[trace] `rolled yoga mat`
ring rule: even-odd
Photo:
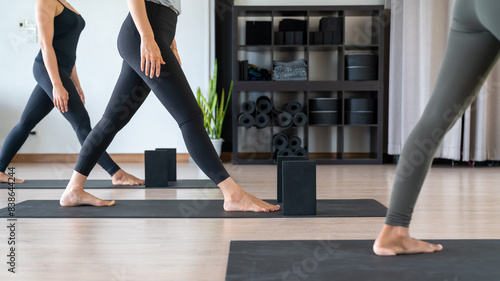
[[[293,124],[293,116],[289,113],[285,111],[283,111],[277,115],[277,119],[276,120],[279,126],[280,126],[283,128],[288,128],[292,126]]]
[[[298,217],[296,216],[284,216],[282,211],[265,213],[243,212],[225,212],[223,209],[223,200],[117,200],[116,205],[109,207],[95,207],[91,206],[69,207],[61,207],[58,200],[28,200],[16,204],[15,218],[275,218]],[[386,215],[387,208],[375,200],[369,199],[361,199],[357,200],[317,200],[317,214],[314,216],[299,216],[302,217],[383,217]],[[0,218],[10,218],[7,207],[0,210]],[[277,204],[275,200],[264,200],[272,204]]]
[[[273,104],[270,98],[266,96],[261,96],[257,99],[256,103],[256,107],[258,112],[261,113],[270,113],[273,109]]]
[[[243,126],[247,129],[249,129],[255,124],[255,120],[253,116],[250,114],[247,113],[243,113],[239,115],[238,120],[239,124]]]
[[[261,114],[257,114],[255,118],[255,126],[260,129],[264,128],[270,125],[271,121],[271,119],[269,115],[265,113],[259,113]]]
[[[248,114],[254,114],[255,110],[256,110],[256,106],[255,102],[251,101],[247,100],[249,101],[246,101],[242,104],[241,109],[242,112]]]
[[[273,138],[273,147],[279,150],[282,150],[286,148],[289,144],[289,140],[287,136],[283,134],[276,134]]]
[[[70,180],[26,180],[26,183],[21,183],[15,184],[15,189],[65,189],[69,181]],[[168,181],[168,187],[157,187],[160,188],[168,189],[209,188],[218,188],[211,180],[197,179],[192,180],[186,180]],[[90,189],[146,189],[144,185],[138,186],[120,186],[112,184],[111,180],[87,180],[83,188]],[[0,183],[0,189],[8,189],[10,186],[6,183]],[[153,189],[156,187],[152,187]]]
[[[443,251],[429,254],[406,255],[386,257],[377,256],[372,252],[373,240],[305,240],[298,241],[291,240],[287,241],[231,241],[226,276],[226,281],[247,280],[259,281],[276,280],[350,281],[357,280],[386,281],[424,281],[500,280],[500,271],[497,267],[500,263],[500,240],[432,240],[428,242],[443,244]]]
[[[301,112],[295,115],[294,114],[293,121],[293,125],[296,127],[301,127],[306,125],[307,123],[307,117],[305,113],[304,113]]]
[[[278,151],[277,156],[293,156],[294,154],[294,153],[291,149],[287,148],[286,148],[282,150],[280,150]]]
[[[289,138],[289,143],[288,141],[289,148],[295,151],[297,149],[301,147],[302,143],[301,139],[297,136],[292,136],[290,137]]]
[[[302,111],[302,107],[300,103],[295,101],[296,102],[290,102],[284,105],[283,107],[283,111],[286,111],[292,115],[294,115]]]
[[[308,155],[308,151],[303,148],[300,147],[295,150],[294,150],[292,155],[297,156],[305,156],[307,159]]]

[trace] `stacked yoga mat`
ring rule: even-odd
[[[302,112],[302,105],[298,102],[290,102],[284,105],[282,109],[280,110],[274,107],[272,100],[266,96],[260,96],[255,102],[251,101],[245,101],[241,107],[241,113],[238,118],[238,123],[248,129],[254,127],[261,129],[270,126],[278,126],[284,129],[292,127],[301,127],[307,125],[307,115]]]
[[[302,140],[297,136],[291,135],[293,136],[288,136],[284,134],[276,134],[273,138],[273,147],[274,159],[276,160],[278,156],[303,156],[308,157],[308,152],[302,146]]]

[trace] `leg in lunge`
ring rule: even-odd
[[[475,9],[465,9],[472,1],[458,1],[454,13],[455,17],[449,39],[445,58],[432,96],[421,118],[409,136],[404,146],[397,169],[391,200],[386,219],[386,223],[375,242],[373,248],[374,252],[379,255],[388,255],[439,252],[443,247],[411,238],[409,234],[409,226],[412,215],[419,193],[436,152],[445,135],[475,99],[484,79],[489,74],[499,57],[500,51],[500,41],[495,35],[483,26],[471,24],[467,25],[470,18],[467,13],[472,13]],[[475,5],[482,5],[487,2],[477,1]],[[500,26],[497,24],[495,32],[499,32]],[[500,7],[499,3],[494,3],[495,7]],[[466,19],[460,18],[467,15]]]

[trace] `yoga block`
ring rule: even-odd
[[[246,45],[271,45],[272,37],[272,22],[268,21],[246,21]]]
[[[283,183],[282,178],[283,174],[283,170],[282,165],[283,161],[290,161],[307,160],[307,157],[303,156],[278,156],[277,159],[277,200],[278,204],[283,202],[282,197]]]
[[[168,162],[167,173],[168,181],[177,181],[176,174],[176,149],[174,148],[158,148],[155,150],[160,151],[167,151],[167,156]]]
[[[320,32],[310,32],[310,44],[313,45],[322,45],[323,43],[323,32],[319,31]]]
[[[157,150],[153,151],[145,151],[145,187],[168,187],[168,178],[167,174],[168,168],[168,151],[162,150]]]
[[[294,45],[295,43],[295,32],[291,31],[287,31],[289,32],[285,32],[285,45]]]
[[[324,31],[323,33],[323,37],[324,45],[333,45],[334,32],[332,31]]]
[[[285,32],[275,32],[275,43],[273,44],[278,45],[285,45]]]
[[[305,33],[301,31],[295,31],[294,34],[294,44],[297,45],[304,45],[305,40],[304,39],[305,36],[304,35]]]
[[[316,215],[316,163],[312,161],[299,160],[301,161],[282,161],[283,175],[283,215]]]

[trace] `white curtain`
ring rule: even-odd
[[[420,117],[432,93],[444,56],[455,0],[391,0],[391,30],[389,96],[389,123],[388,154],[399,155],[406,139]],[[437,158],[460,160],[462,151],[464,161],[474,160],[479,161],[500,159],[500,117],[497,112],[500,106],[500,69],[498,65],[491,75],[487,78],[478,98],[464,116],[464,129],[460,119],[445,138],[436,155]],[[463,152],[460,148],[463,143]]]

